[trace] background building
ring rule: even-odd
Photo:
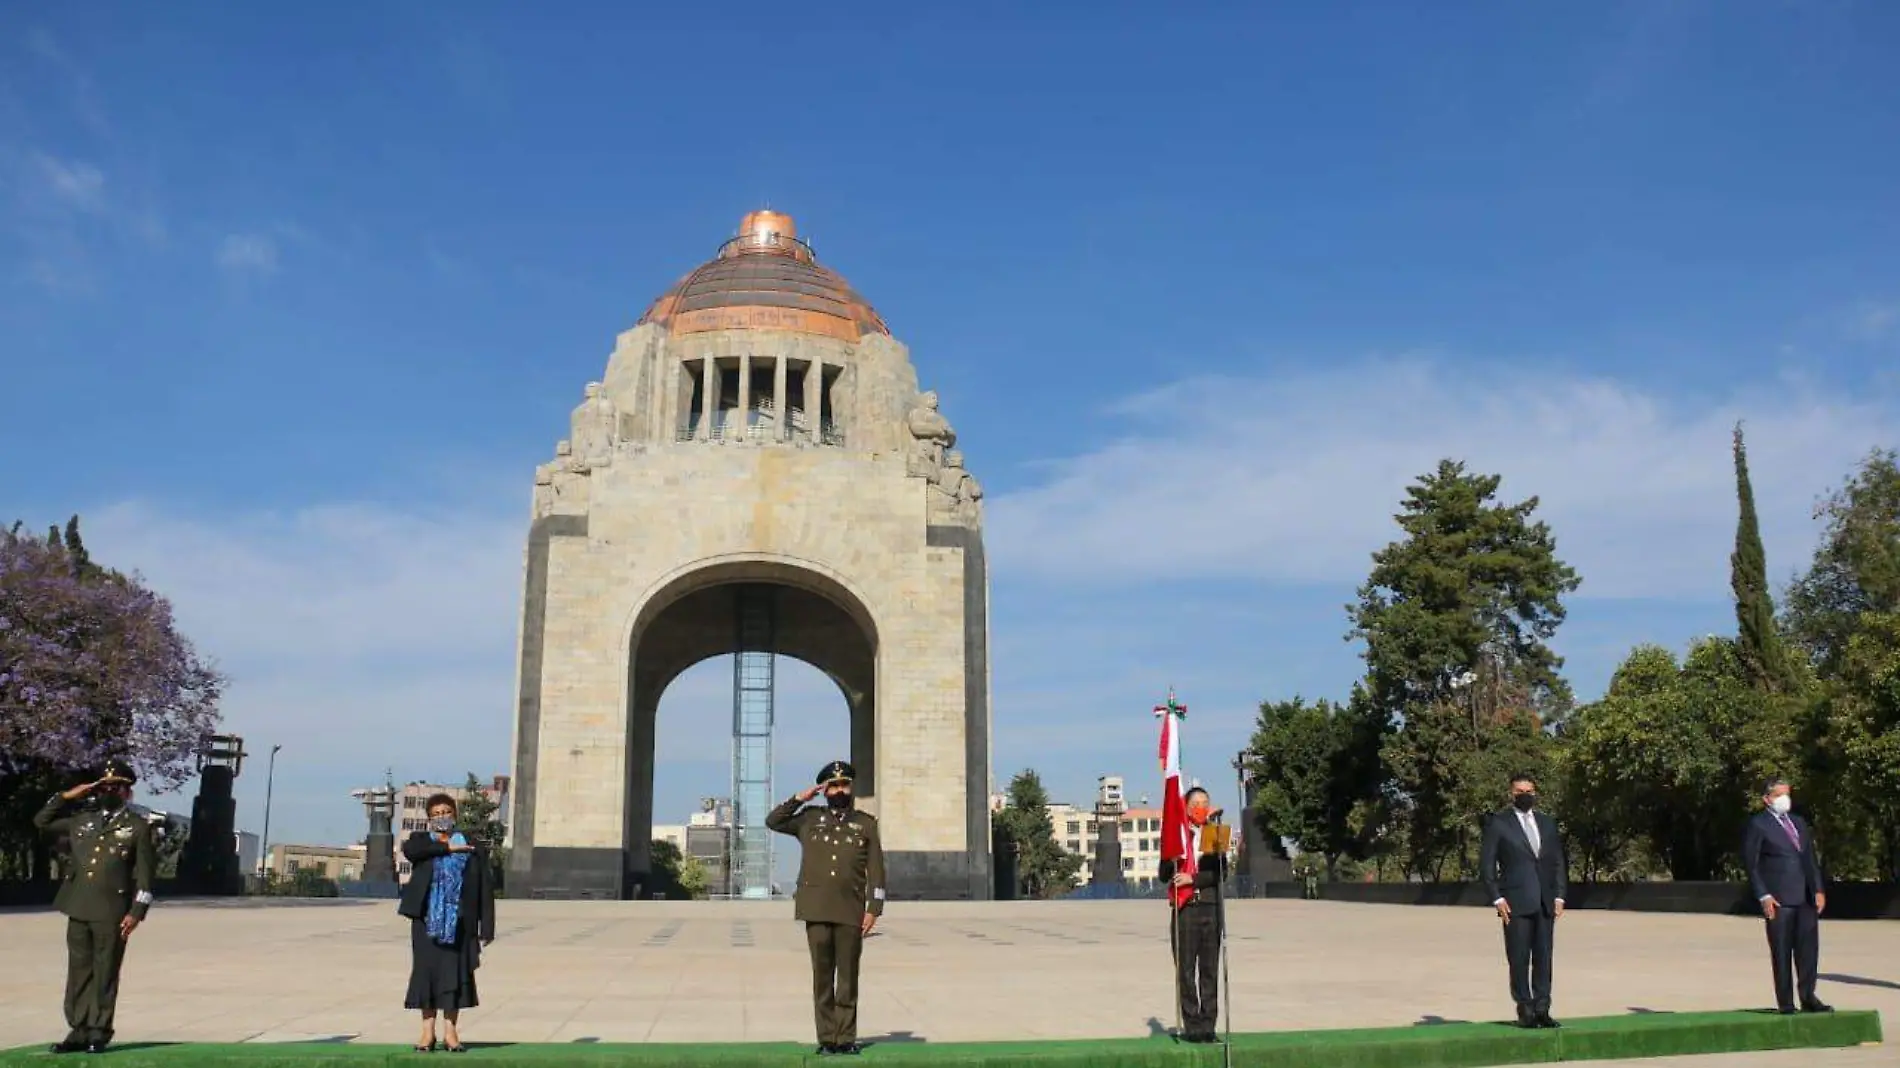
[[[343,882],[352,882],[362,878],[366,857],[366,848],[361,844],[346,847],[288,844],[271,845],[268,861],[268,871],[279,876],[287,877],[303,872],[313,872],[327,879]]]

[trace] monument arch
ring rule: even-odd
[[[988,578],[982,538],[982,494],[934,392],[921,391],[907,352],[868,303],[818,260],[786,215],[755,211],[709,261],[661,296],[615,346],[602,381],[588,384],[552,460],[537,469],[524,574],[511,819],[510,893],[543,897],[617,897],[635,894],[650,872],[654,719],[665,687],[696,662],[734,652],[734,839],[759,841],[766,810],[800,784],[769,783],[773,655],[809,662],[837,683],[850,711],[850,738],[836,741],[858,767],[863,804],[882,819],[892,898],[990,897]]]

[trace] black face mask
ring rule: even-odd
[[[1513,796],[1513,805],[1519,812],[1529,812],[1534,809],[1537,802],[1537,795],[1533,793],[1526,793]]]
[[[841,792],[827,795],[827,804],[834,809],[850,809],[854,803],[853,795],[848,792]]]

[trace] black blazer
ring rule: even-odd
[[[491,865],[485,850],[478,845],[470,855],[464,877],[460,903],[459,926],[464,937],[473,937],[486,944],[495,937],[495,899]],[[403,855],[412,865],[411,878],[401,891],[398,914],[417,921],[426,920],[434,860],[450,853],[447,845],[426,832],[411,833],[402,846]]]
[[[1742,857],[1751,887],[1757,899],[1772,895],[1780,906],[1797,906],[1813,904],[1814,895],[1825,892],[1824,880],[1818,864],[1813,833],[1809,825],[1799,817],[1790,814],[1788,818],[1800,836],[1801,846],[1798,850],[1771,813],[1763,811],[1750,818],[1745,833]]]
[[[1513,914],[1554,914],[1554,903],[1567,895],[1567,858],[1555,820],[1543,812],[1532,813],[1539,833],[1541,855],[1534,853],[1516,810],[1509,807],[1490,816],[1483,829],[1479,873],[1489,900],[1505,899]]]

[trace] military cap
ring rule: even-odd
[[[823,786],[835,783],[851,783],[855,778],[855,771],[853,765],[845,761],[839,760],[828,763],[817,775],[817,784]]]
[[[106,762],[100,782],[107,784],[135,785],[137,779],[136,775],[128,763],[117,759],[111,759]]]

